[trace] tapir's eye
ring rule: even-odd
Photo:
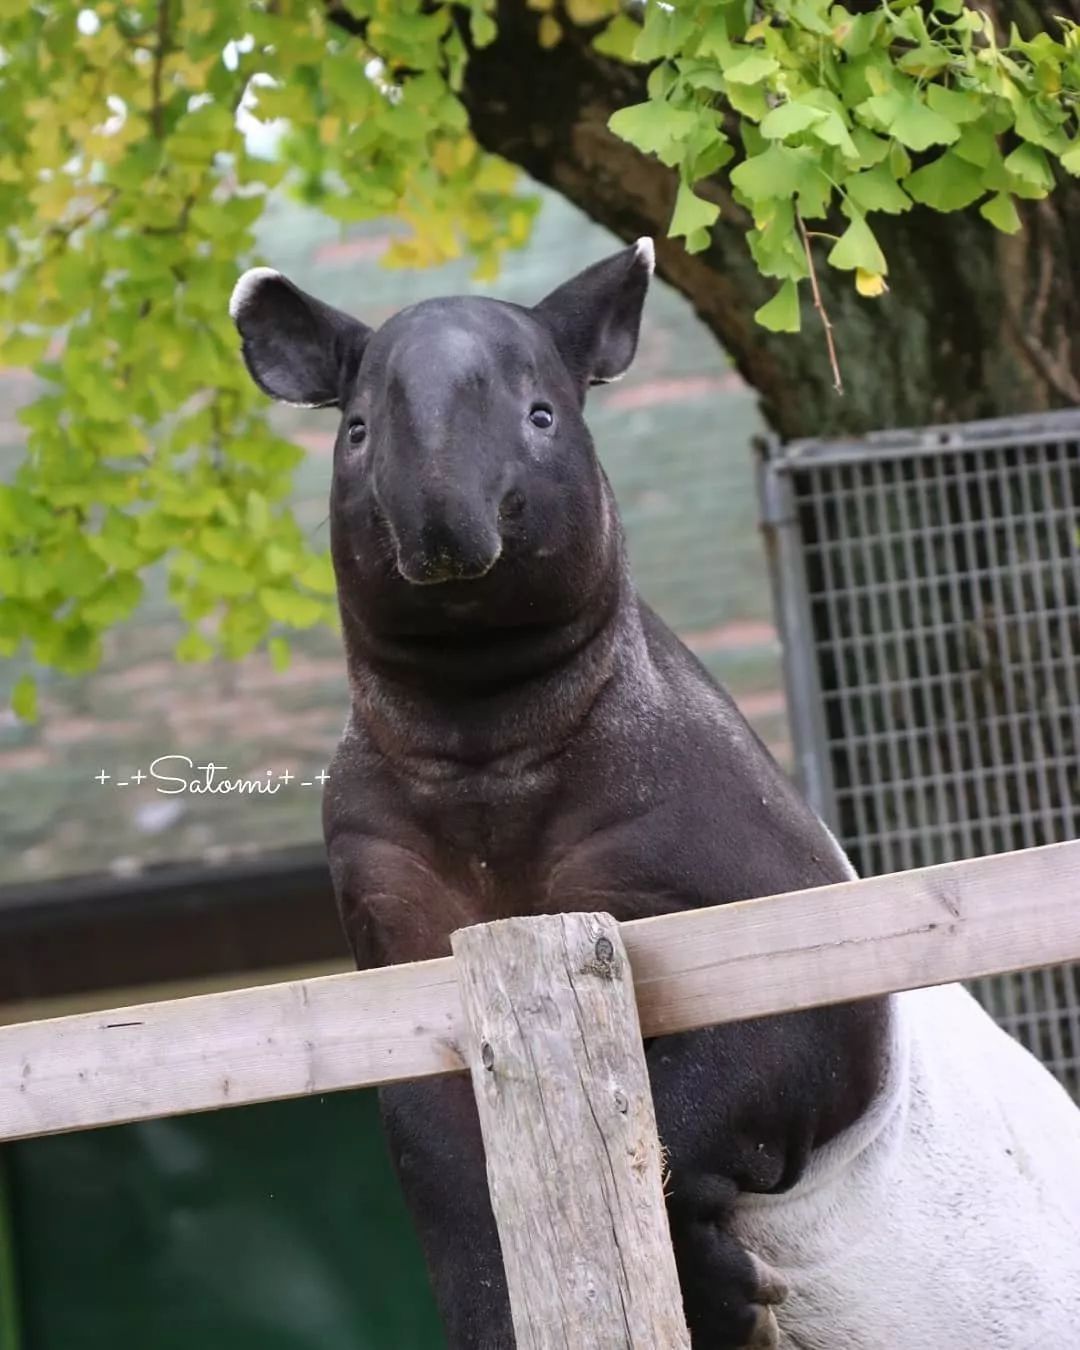
[[[348,440],[351,445],[359,445],[363,443],[367,435],[367,429],[366,422],[361,418],[352,418],[348,424],[347,431],[347,436]]]
[[[536,428],[547,429],[553,425],[554,415],[551,407],[544,403],[537,403],[532,406],[529,413],[529,420]]]

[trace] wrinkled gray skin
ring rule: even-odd
[[[603,908],[621,920],[836,882],[851,875],[832,838],[792,788],[725,693],[637,595],[627,567],[618,510],[582,416],[587,385],[621,376],[633,357],[652,262],[647,240],[589,268],[532,309],[473,297],[430,301],[401,312],[376,331],[306,295],[274,272],[246,273],[232,304],[249,369],[262,389],[281,400],[340,409],[331,498],[331,537],[350,681],[351,711],[324,796],[325,835],[342,920],[359,967],[445,956],[454,928],[507,915]],[[670,1154],[670,1219],[688,1318],[696,1350],[775,1344],[776,1324],[767,1304],[779,1297],[727,1230],[738,1193],[783,1191],[799,1178],[811,1152],[861,1116],[880,1081],[885,1005],[867,1002],[656,1039],[647,1050],[661,1136]],[[422,1241],[451,1350],[507,1350],[514,1341],[470,1083],[459,1077],[397,1086],[381,1093],[392,1156]]]

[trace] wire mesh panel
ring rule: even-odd
[[[804,790],[841,839],[863,876],[1077,837],[1080,810],[1080,421],[1080,412],[901,433],[879,433],[857,443],[809,441],[763,448],[762,497],[784,645],[790,719]],[[977,982],[975,991],[999,1022],[1042,1058],[1080,1098],[1080,967],[1065,967]]]

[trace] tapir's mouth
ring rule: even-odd
[[[398,551],[397,570],[405,581],[414,586],[434,586],[455,582],[464,582],[477,580],[489,574],[501,557],[501,543],[489,560],[477,561],[463,559],[445,551],[429,555],[418,555],[404,556]]]

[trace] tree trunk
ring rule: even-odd
[[[776,287],[757,273],[744,238],[750,220],[719,178],[699,190],[722,206],[710,248],[694,256],[666,236],[676,187],[675,173],[616,138],[606,127],[611,112],[646,98],[644,71],[603,58],[590,47],[594,31],[563,22],[564,40],[546,52],[537,43],[538,14],[519,0],[499,0],[497,40],[471,57],[464,96],[479,141],[562,194],[593,219],[628,241],[646,233],[656,238],[658,273],[686,296],[761,398],[765,419],[784,436],[857,433],[868,429],[1013,414],[1080,402],[1080,288],[1080,183],[1067,179],[1047,202],[1020,204],[1026,228],[1014,238],[998,233],[971,210],[946,216],[918,207],[902,217],[876,217],[874,224],[890,264],[890,293],[874,301],[857,296],[850,273],[837,273],[818,258],[822,298],[832,321],[845,388],[842,397],[834,391],[823,330],[806,296],[801,335],[771,334],[754,323],[753,314]],[[1005,16],[1052,29],[1051,14],[1062,10],[1043,1],[1045,17],[1032,6],[1006,8]],[[1065,12],[1080,19],[1080,0],[1066,0]]]

